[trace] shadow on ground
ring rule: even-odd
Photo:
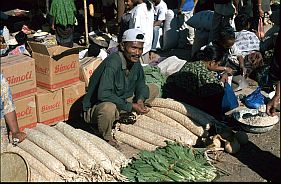
[[[268,151],[264,151],[262,150],[252,142],[248,142],[241,150],[239,153],[235,155],[237,159],[248,167],[255,172],[261,177],[269,182],[275,182],[280,181],[280,158],[274,155]]]

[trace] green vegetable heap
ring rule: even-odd
[[[121,174],[127,177],[130,181],[139,182],[164,182],[171,181],[182,182],[186,181],[193,182],[209,182],[215,179],[216,175],[216,168],[210,164],[204,156],[204,149],[200,149],[192,148],[185,147],[179,143],[167,142],[167,146],[161,148],[157,148],[154,152],[142,151],[138,154],[139,158],[138,159],[134,158],[130,164],[126,167],[121,169]]]
[[[55,24],[59,24],[64,26],[69,25],[74,25],[75,23],[75,14],[76,8],[73,0],[53,0],[51,6],[50,11],[50,15],[52,15],[55,19]]]

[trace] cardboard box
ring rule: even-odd
[[[79,80],[79,48],[71,48],[60,46],[56,46],[48,47],[43,44],[35,42],[28,42],[32,50],[32,56],[35,60],[35,66],[36,74],[37,86],[53,91],[76,82]]]
[[[35,95],[17,100],[14,101],[14,102],[16,109],[16,114],[19,127],[22,132],[25,128],[31,128],[36,126],[37,122],[36,103],[35,99]]]
[[[80,103],[78,102],[79,98],[85,94],[85,82],[80,81],[68,87],[65,87],[62,89],[63,93],[63,99],[64,115],[64,119],[65,121],[69,119],[70,112],[72,117],[76,115],[80,116],[79,115],[78,113],[82,110],[82,107]]]
[[[84,57],[80,62],[80,72],[79,77],[80,75],[80,80],[85,82],[86,87],[88,87],[89,81],[90,78],[93,73],[97,67],[101,64],[102,60],[101,58],[97,57],[96,58],[90,57]]]
[[[13,100],[15,100],[27,97],[36,94],[36,82],[35,67],[35,63],[34,59],[28,56],[24,55],[13,55],[9,56],[3,57],[1,59],[1,71],[8,82],[12,92]]]
[[[61,89],[54,91],[49,91],[38,87],[37,90],[36,100],[37,114],[38,123],[50,124],[54,124],[60,121],[64,121],[63,112],[62,92],[62,89]]]

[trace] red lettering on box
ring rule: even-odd
[[[75,61],[71,62],[71,63],[66,65],[60,64],[55,66],[55,70],[54,73],[56,74],[61,73],[65,73],[63,72],[68,71],[74,69],[75,69],[76,63],[76,61]]]
[[[67,105],[71,105],[79,98],[69,98],[67,100],[66,99]]]
[[[14,75],[7,77],[7,80],[10,86],[12,86],[17,85],[21,83],[26,82],[29,80],[31,80],[32,76],[32,71],[28,71],[26,74],[17,76],[15,75]]]
[[[28,107],[24,110],[19,112],[18,110],[16,113],[16,115],[18,119],[20,119],[28,116],[32,114],[32,107]]]
[[[49,105],[45,105],[41,107],[41,112],[43,113],[51,111],[56,109],[60,107],[60,102],[56,102],[56,103]]]
[[[40,73],[45,75],[49,73],[49,71],[47,67],[44,68],[37,65],[35,65],[35,68],[36,72]]]

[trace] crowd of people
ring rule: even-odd
[[[118,46],[116,51],[105,56],[102,62],[91,77],[87,92],[83,100],[83,116],[85,121],[92,124],[96,124],[102,137],[112,145],[116,145],[111,133],[114,122],[119,119],[120,113],[127,112],[135,112],[139,114],[144,114],[148,112],[149,102],[160,95],[158,86],[145,84],[145,76],[142,65],[151,63],[152,54],[157,54],[157,44],[160,38],[160,29],[165,23],[166,14],[171,5],[169,1],[161,0],[129,0],[119,1],[116,7],[115,1],[87,0],[89,21],[88,25],[90,31],[107,32],[111,29],[102,30],[104,25],[109,26],[108,22],[113,21],[117,10],[117,17],[115,26],[119,27],[117,38]],[[228,77],[232,75],[241,75],[247,79],[255,69],[264,66],[263,56],[266,49],[260,50],[261,45],[266,39],[259,28],[261,19],[264,15],[260,0],[213,0],[212,9],[213,13],[211,33],[207,45],[203,46],[179,71],[169,76],[166,83],[163,87],[163,97],[173,98],[179,101],[183,101],[209,113],[219,119],[221,115],[221,102],[224,92],[223,84],[228,81]],[[58,44],[69,47],[73,47],[73,34],[75,29],[77,8],[73,0],[53,0],[50,8],[51,22],[51,27],[55,32]],[[177,3],[176,11],[180,22],[179,28],[180,34],[178,47],[183,48],[193,47],[194,38],[194,28],[186,23],[196,12],[205,10],[201,0],[182,0]],[[16,121],[12,100],[7,87],[3,88],[6,83],[1,74],[1,139],[2,137],[2,119],[4,118],[14,137],[21,141],[25,138],[24,134],[19,132]],[[269,36],[275,47],[273,60],[270,64],[269,80],[276,86],[276,93],[272,100],[267,103],[267,115],[275,115],[275,110],[280,100],[280,80],[278,76],[280,55],[277,51],[280,38],[278,30]],[[96,56],[100,53],[98,48],[92,43],[89,48],[89,56]],[[96,54],[90,54],[97,50]],[[245,7],[251,6],[251,9]],[[67,11],[59,11],[62,9]],[[187,52],[187,49],[182,51]]]

